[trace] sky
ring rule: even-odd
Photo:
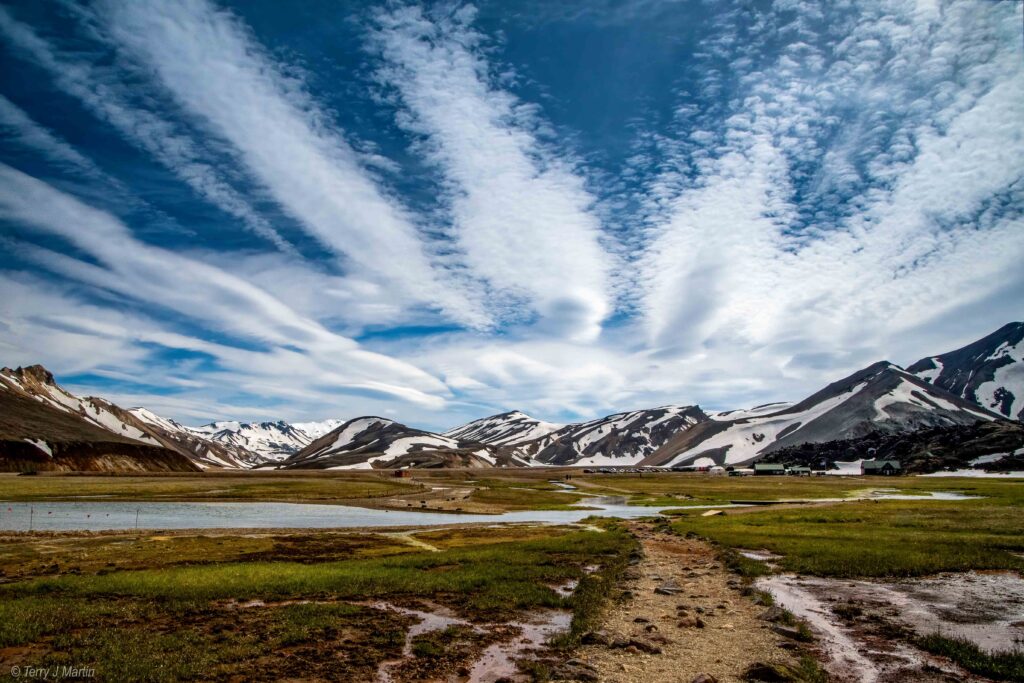
[[[44,364],[70,390],[149,409],[191,425],[216,420],[312,420],[381,414],[421,428],[442,429],[513,408],[550,421],[569,422],[634,408],[686,403],[717,411],[800,397],[881,358],[902,364],[956,348],[1024,315],[1024,3],[1008,1],[775,0],[728,3],[681,0],[487,0],[471,3],[96,0],[33,0],[0,6],[0,365]]]

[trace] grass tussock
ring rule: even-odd
[[[916,638],[916,644],[923,649],[934,654],[947,657],[970,672],[999,681],[1024,681],[1024,651],[994,652],[986,652],[973,643],[964,639],[948,637],[938,634]]]

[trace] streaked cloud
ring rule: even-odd
[[[598,337],[602,320],[612,311],[610,277],[614,260],[601,246],[601,225],[592,208],[596,200],[586,189],[586,179],[571,161],[540,140],[536,131],[543,126],[536,109],[496,86],[483,50],[485,37],[472,28],[474,12],[470,6],[454,11],[440,10],[433,16],[418,7],[400,7],[394,11],[377,13],[373,44],[385,61],[378,71],[381,81],[395,89],[402,106],[398,114],[403,125],[426,138],[421,147],[444,174],[454,237],[471,272],[480,276],[498,296],[509,295],[511,307],[522,299],[540,317],[543,330],[587,341]]]
[[[324,418],[376,413],[439,429],[491,412],[517,408],[560,422],[649,405],[696,402],[715,410],[797,398],[836,377],[884,357],[902,364],[970,341],[1022,314],[1024,242],[1024,54],[1020,3],[884,0],[831,4],[794,0],[763,6],[640,2],[539,7],[535,1],[304,7],[255,2],[227,8],[211,0],[153,3],[101,0],[94,4],[0,7],[1,58],[46,82],[9,79],[0,93],[0,242],[9,258],[0,269],[0,350],[5,364],[39,362],[75,379],[76,388],[195,422],[208,418]],[[82,105],[61,118],[50,97]],[[137,157],[103,146],[112,135]],[[673,31],[650,32],[650,23],[670,20]],[[639,34],[660,44],[638,46]]]

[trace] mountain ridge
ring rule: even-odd
[[[907,367],[907,371],[956,395],[999,413],[1007,418],[1024,421],[1024,322],[1012,322],[978,340],[953,351],[923,358]]]
[[[288,424],[284,420],[259,422],[220,421],[190,428],[144,408],[125,410],[102,397],[77,397],[61,388],[43,366],[0,370],[0,389],[31,396],[34,401],[134,443],[176,451],[201,467],[311,469],[350,469],[414,467],[455,467],[641,465],[659,466],[746,464],[778,450],[808,444],[858,439],[869,434],[906,433],[921,429],[963,426],[1017,416],[1017,401],[1024,397],[1024,377],[1018,389],[1017,378],[1024,369],[1024,323],[1012,323],[956,351],[926,357],[905,369],[881,360],[827,385],[795,403],[779,402],[742,409],[705,413],[698,405],[673,405],[615,413],[601,418],[563,425],[541,421],[515,409],[481,418],[440,433],[413,428],[386,417],[370,416]],[[19,453],[31,447],[17,445]]]

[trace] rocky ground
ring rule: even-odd
[[[756,603],[739,579],[725,568],[707,543],[662,532],[651,523],[633,523],[632,529],[642,543],[643,555],[626,573],[625,596],[610,609],[599,632],[590,635],[577,654],[580,680],[597,680],[612,683],[662,683],[765,680],[790,680],[783,671],[798,669],[803,644],[798,642],[796,630],[777,623],[778,611]]]

